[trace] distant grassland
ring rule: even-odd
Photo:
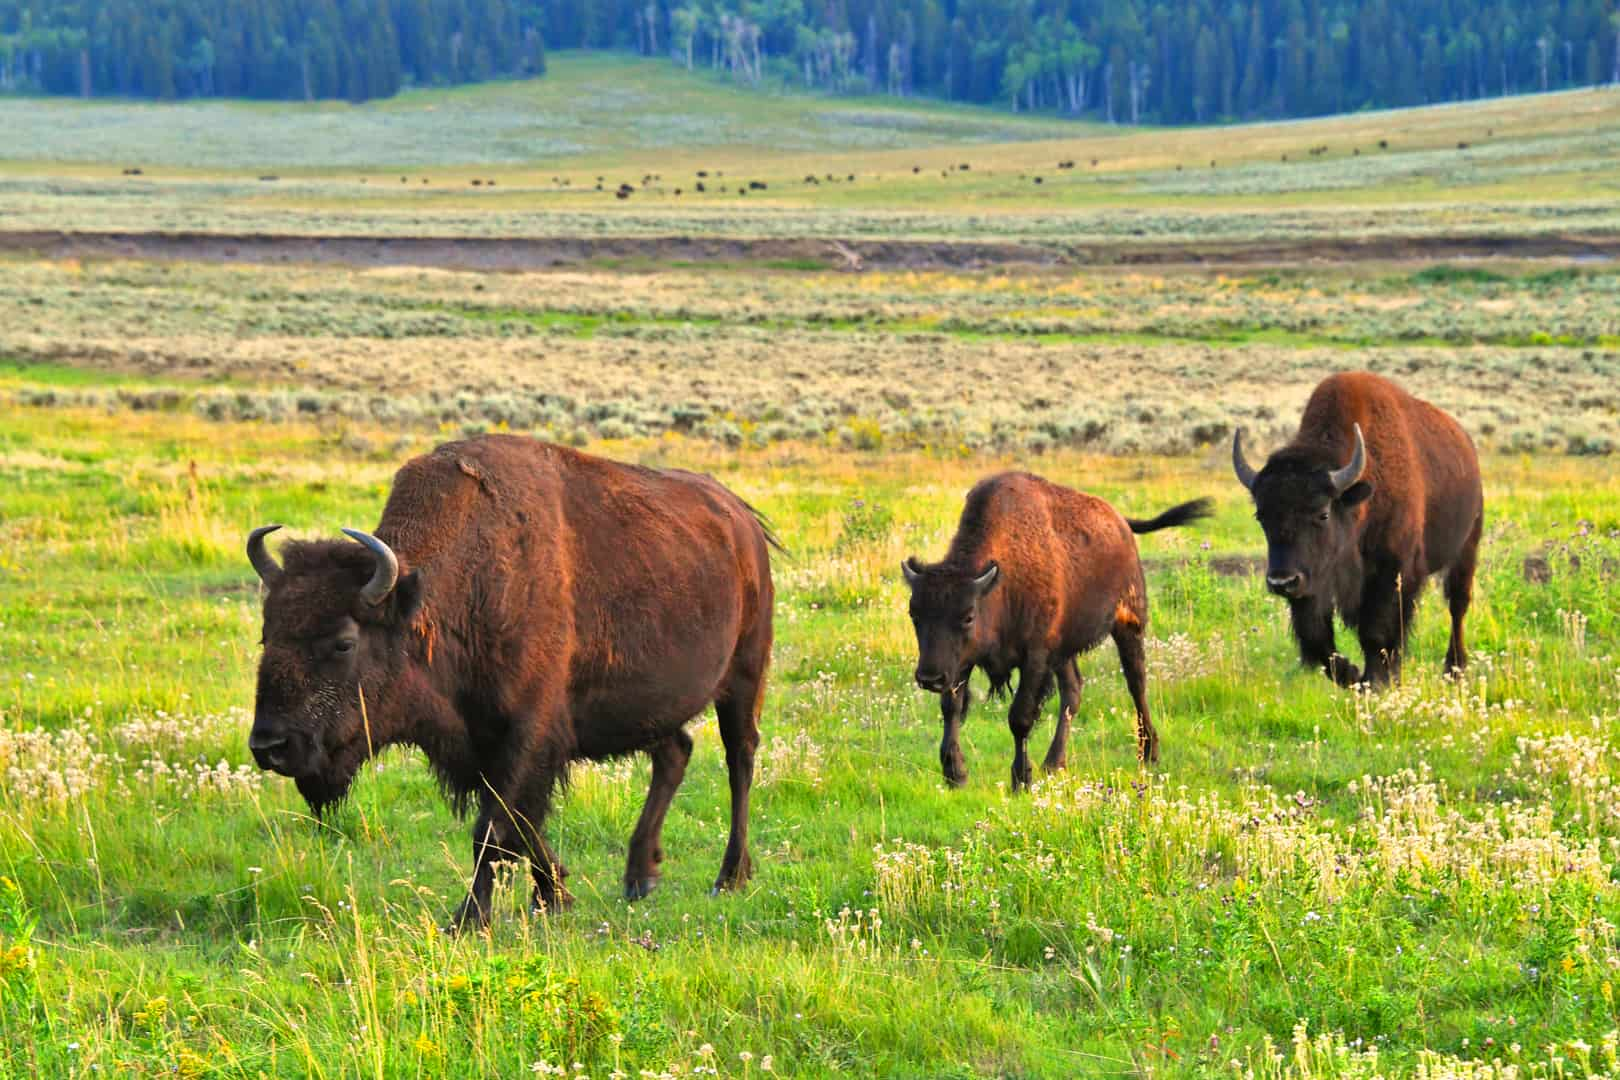
[[[1208,129],[1132,130],[895,99],[859,100],[748,92],[659,62],[597,55],[560,58],[540,81],[410,93],[368,105],[147,104],[0,99],[0,214],[10,229],[30,228],[401,235],[544,235],[911,236],[1028,240],[1051,244],[1096,239],[1460,234],[1497,235],[1620,229],[1620,181],[1611,165],[1620,155],[1620,93],[1606,89],[1295,122]]]
[[[996,110],[881,97],[855,98],[752,91],[704,72],[688,74],[663,61],[600,53],[564,53],[551,58],[546,78],[405,93],[369,103],[83,102],[58,98],[0,99],[0,124],[8,133],[0,159],[156,166],[208,170],[314,170],[454,166],[535,166],[557,161],[594,164],[622,155],[648,155],[726,147],[731,156],[831,151],[844,153],[946,144],[1056,138],[1097,127],[1049,118],[1025,118]]]
[[[1110,453],[1185,453],[1224,443],[1238,424],[1262,440],[1286,437],[1310,388],[1328,371],[1368,367],[1446,404],[1488,448],[1610,455],[1620,442],[1620,272],[1567,266],[1143,273],[1106,271],[868,273],[703,269],[485,274],[442,271],[0,259],[0,361],[0,388],[15,404],[183,410],[214,418],[379,423],[429,430],[533,430],[566,441],[687,433],[735,446],[810,440],[868,450],[901,446],[945,451],[1082,449]],[[61,385],[61,365],[136,378],[123,386]]]

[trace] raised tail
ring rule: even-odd
[[[1149,520],[1125,519],[1133,533],[1142,534],[1184,525],[1196,520],[1210,517],[1213,512],[1213,500],[1206,497],[1179,504]]]

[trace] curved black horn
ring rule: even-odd
[[[1353,426],[1355,441],[1355,447],[1350,461],[1343,467],[1330,473],[1330,478],[1336,494],[1341,494],[1360,479],[1366,464],[1364,440],[1359,423]]]
[[[1000,573],[998,565],[993,559],[981,574],[973,579],[973,585],[978,592],[983,593],[996,581]]]
[[[902,563],[902,570],[904,578],[907,584],[914,587],[922,575],[914,556],[909,556]]]
[[[279,523],[254,528],[250,533],[247,542],[246,549],[249,560],[260,578],[266,585],[271,584],[281,576],[282,568],[268,552],[265,545],[265,537],[283,527]]]
[[[1254,469],[1247,463],[1242,447],[1243,429],[1239,428],[1235,431],[1234,436],[1232,454],[1233,467],[1238,478],[1245,488],[1252,490],[1257,475]]]
[[[399,576],[399,568],[397,556],[386,543],[364,531],[345,527],[343,533],[368,548],[374,555],[377,563],[375,572],[361,592],[361,599],[370,605],[377,605],[393,591]]]

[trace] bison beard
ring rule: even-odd
[[[911,591],[910,612],[918,638],[917,684],[940,695],[943,732],[939,755],[946,782],[957,787],[968,775],[959,745],[959,731],[971,701],[966,681],[976,666],[988,675],[992,697],[1005,695],[1016,669],[1018,678],[1007,720],[1016,744],[1011,776],[1013,790],[1029,787],[1033,775],[1025,746],[1046,699],[1056,690],[1062,697],[1058,724],[1044,762],[1048,771],[1065,767],[1067,739],[1083,685],[1075,657],[1112,636],[1136,711],[1139,758],[1148,764],[1158,760],[1158,738],[1147,708],[1143,637],[1148,616],[1145,583],[1133,534],[1179,526],[1210,514],[1209,500],[1184,503],[1148,521],[1126,520],[1103,500],[1050,483],[1028,473],[1005,473],[983,480],[970,492],[945,560],[928,566],[908,558],[901,567]]]
[[[1268,546],[1267,586],[1287,600],[1302,662],[1346,686],[1364,681],[1378,687],[1397,680],[1417,601],[1429,576],[1441,573],[1453,623],[1444,669],[1457,672],[1467,664],[1463,622],[1470,604],[1483,518],[1482,486],[1477,456],[1470,438],[1450,416],[1379,376],[1363,372],[1330,376],[1315,388],[1306,406],[1297,434],[1256,472],[1244,456],[1241,430],[1234,435],[1233,467],[1241,483],[1250,491]],[[1335,612],[1357,632],[1363,653],[1363,672],[1337,651],[1333,620]]]
[[[726,753],[732,799],[731,830],[715,889],[735,887],[748,879],[747,812],[773,625],[769,548],[780,547],[753,509],[707,476],[622,465],[529,439],[495,436],[444,445],[400,469],[375,534],[345,529],[354,542],[290,542],[280,563],[264,549],[268,526],[250,535],[247,554],[265,584],[263,653],[250,748],[261,766],[289,775],[317,817],[344,798],[362,763],[396,742],[421,748],[458,810],[476,804],[473,881],[453,927],[487,923],[497,861],[528,858],[537,908],[567,906],[563,868],[541,834],[552,794],[573,762],[646,752],[653,761],[651,788],[631,841],[623,887],[629,898],[644,896],[658,880],[663,822],[693,748],[683,726],[713,703]]]

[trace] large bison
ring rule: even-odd
[[[1460,670],[1467,664],[1462,623],[1470,603],[1483,517],[1481,477],[1474,445],[1452,417],[1375,374],[1362,372],[1333,375],[1320,383],[1309,398],[1297,434],[1256,472],[1244,458],[1241,429],[1234,436],[1233,463],[1238,478],[1251,493],[1268,546],[1267,586],[1288,600],[1302,661],[1348,687],[1363,680],[1380,686],[1399,676],[1401,658],[1419,595],[1428,576],[1445,569],[1444,590],[1453,620],[1444,669]],[[1357,629],[1364,659],[1363,673],[1336,651],[1333,618],[1335,607],[1346,624]]]
[[[624,893],[638,899],[656,884],[664,819],[693,749],[684,726],[713,702],[727,758],[731,795],[730,835],[715,889],[737,886],[748,879],[747,815],[772,631],[771,533],[748,505],[708,476],[619,464],[527,438],[490,436],[441,446],[401,467],[374,535],[345,529],[353,541],[289,542],[279,565],[265,548],[266,525],[251,532],[247,554],[267,588],[251,750],[259,765],[290,777],[316,813],[343,797],[361,764],[384,746],[400,742],[421,748],[459,810],[476,800],[473,882],[452,926],[487,923],[495,863],[527,856],[539,909],[566,906],[565,872],[541,832],[552,794],[571,762],[646,752],[653,762],[650,792],[630,841]]]
[[[968,494],[955,536],[942,562],[923,566],[913,556],[902,563],[919,650],[914,680],[924,689],[939,694],[944,727],[939,756],[946,781],[957,787],[968,777],[959,744],[959,731],[969,705],[968,680],[974,666],[986,672],[994,693],[1005,693],[1015,668],[1020,674],[1007,719],[1016,744],[1011,779],[1013,790],[1029,787],[1032,778],[1026,743],[1055,681],[1060,694],[1060,717],[1043,766],[1050,771],[1065,767],[1068,735],[1083,686],[1075,657],[1112,635],[1135,707],[1139,757],[1149,764],[1158,760],[1158,741],[1146,699],[1144,637],[1148,611],[1144,577],[1133,535],[1188,523],[1211,512],[1208,499],[1181,504],[1148,521],[1127,520],[1105,501],[1026,473],[1010,472],[983,479]]]

